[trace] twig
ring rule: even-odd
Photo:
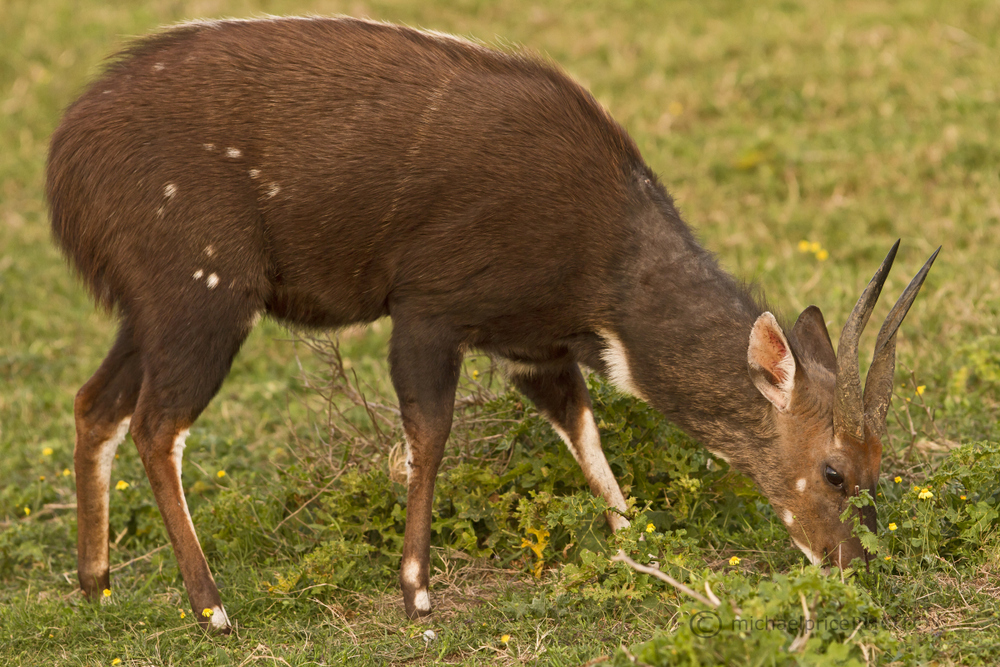
[[[620,550],[615,556],[610,559],[613,562],[622,562],[639,572],[651,575],[670,585],[680,591],[702,603],[714,609],[720,606],[721,602],[714,602],[666,574],[660,569],[639,564]],[[734,606],[734,611],[738,614],[742,613],[740,609]]]

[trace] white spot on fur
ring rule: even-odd
[[[797,540],[793,537],[793,541],[798,548],[806,555],[810,562],[814,565],[819,565],[822,563],[822,559],[814,554],[809,548],[803,545]]]
[[[173,183],[167,183],[164,189],[164,197],[168,198],[172,198],[177,192],[177,186]]]
[[[214,289],[218,285],[219,281],[218,277],[214,272],[207,277],[206,282],[208,289]]]
[[[248,173],[249,173],[250,178],[255,179],[259,177],[261,173],[259,169],[253,168],[255,169],[250,169]]]
[[[102,94],[109,94],[113,91],[109,89],[110,90],[106,90],[102,91]]]
[[[193,275],[193,279],[198,280],[203,276],[203,269],[199,269],[195,271]]]
[[[421,589],[416,592],[414,600],[414,605],[417,611],[424,612],[429,612],[431,608],[429,596],[426,589]]]
[[[258,311],[253,314],[248,324],[248,328],[251,329],[255,328],[260,322],[263,315],[263,311]]]
[[[269,184],[266,194],[268,199],[272,198],[278,194],[281,190],[280,186],[276,183],[273,182]]]
[[[210,244],[204,248],[204,252],[208,257],[212,257],[215,253],[215,249],[213,245]]]
[[[226,156],[233,159],[242,157],[242,152],[236,148],[231,147],[226,149]]]
[[[164,70],[165,66],[161,63],[157,63],[153,65],[153,70],[158,72]]]
[[[800,492],[804,492],[806,489],[807,482],[805,478],[800,478],[796,483],[796,489]]]
[[[230,622],[224,609],[219,606],[214,606],[210,608],[213,612],[209,620],[210,625],[214,628],[220,630],[224,630],[230,628]]]
[[[606,347],[601,354],[607,368],[608,379],[619,389],[642,400],[646,400],[636,386],[631,373],[625,347],[619,338],[609,331],[601,330],[596,333],[604,340]]]
[[[730,458],[724,454],[721,453],[715,450],[709,449],[708,451],[714,456],[722,460],[728,464],[731,463]]]
[[[794,517],[792,511],[785,509],[782,514],[782,519],[786,526],[791,526],[794,522]]]
[[[216,146],[212,143],[205,143],[204,145],[203,143],[203,148],[208,151],[214,151]]]
[[[156,212],[158,217],[162,217],[164,213],[164,207],[160,206],[162,207],[158,207]]]

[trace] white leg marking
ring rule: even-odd
[[[207,277],[206,281],[208,289],[213,289],[217,286],[219,282],[219,278],[214,272]]]
[[[792,511],[785,509],[782,514],[782,519],[786,526],[791,526],[794,522],[794,517]]]
[[[415,559],[411,559],[404,562],[402,568],[402,578],[403,582],[413,587],[418,587],[420,583],[421,564]]]
[[[98,447],[99,452],[98,459],[98,468],[97,472],[100,478],[104,483],[105,489],[104,498],[106,496],[110,481],[112,467],[117,448],[124,440],[129,428],[131,416],[122,420],[119,424],[114,434],[107,440]]]
[[[194,529],[187,505],[181,478],[183,452],[185,447],[185,443],[186,439],[189,434],[189,429],[183,429],[175,438],[172,452],[178,488],[180,492],[180,500],[179,504],[182,508],[185,516],[193,533]]]
[[[800,478],[796,483],[796,488],[799,492],[803,492],[806,490],[807,480],[804,478]]]
[[[579,453],[579,460],[585,475],[590,483],[599,489],[599,495],[603,498],[612,506],[623,512],[627,510],[627,504],[618,484],[608,464],[600,443],[600,435],[592,413],[590,409],[585,409],[581,414]],[[616,531],[628,526],[629,522],[619,514],[609,512],[607,517],[612,529]]]
[[[793,541],[798,548],[806,555],[810,562],[814,565],[821,565],[822,559],[814,554],[810,549],[802,544],[797,540],[793,537]]]
[[[608,378],[617,388],[642,400],[646,400],[635,384],[631,373],[625,348],[620,339],[608,330],[599,330],[598,335],[605,341],[606,347],[601,356],[607,367]]]
[[[568,449],[581,467],[583,467],[577,448],[570,438],[567,432],[553,422],[550,422],[553,428],[566,445]]]
[[[224,609],[219,606],[214,606],[210,608],[213,612],[210,618],[210,625],[214,628],[221,630],[226,629],[230,627],[230,622]]]
[[[427,612],[431,610],[430,601],[428,593],[426,589],[419,589],[415,595],[414,604],[416,609],[421,612]]]

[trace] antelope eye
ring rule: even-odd
[[[842,475],[831,467],[826,465],[825,474],[826,480],[835,487],[841,488],[844,482],[844,479]]]

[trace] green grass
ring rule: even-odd
[[[0,663],[69,665],[292,664],[468,663],[577,665],[605,656],[615,664],[631,664],[629,655],[651,664],[995,664],[1000,654],[997,509],[1000,372],[1000,78],[1000,7],[994,2],[678,2],[577,0],[302,2],[218,0],[123,3],[40,0],[0,5]],[[193,624],[177,568],[134,448],[122,446],[113,478],[131,484],[112,497],[113,595],[103,606],[85,605],[75,591],[75,500],[72,474],[73,395],[97,367],[114,337],[114,323],[96,312],[50,242],[42,187],[46,142],[64,109],[125,38],[187,18],[309,12],[358,14],[471,36],[496,45],[518,44],[549,57],[587,85],[631,133],[707,247],[735,274],[758,282],[773,306],[788,317],[816,302],[836,330],[893,240],[904,239],[885,291],[895,296],[936,246],[944,249],[899,334],[897,384],[880,490],[879,562],[854,578],[824,577],[802,563],[768,505],[744,478],[708,464],[707,454],[649,411],[594,384],[608,458],[641,512],[632,534],[610,537],[572,459],[526,402],[495,384],[473,405],[461,413],[439,483],[434,540],[433,616],[419,624],[405,621],[396,582],[405,494],[391,473],[397,430],[376,435],[340,393],[334,403],[348,412],[329,421],[313,381],[326,362],[278,326],[266,322],[251,336],[221,392],[192,431],[183,473],[196,525],[238,633],[228,638],[205,637]],[[705,608],[657,582],[606,560],[620,544],[703,592],[706,581],[723,602],[719,617],[730,621],[734,604],[753,617],[794,618],[805,603],[813,618],[862,619],[861,628],[816,630],[800,652],[788,653],[795,631],[740,632],[728,626],[712,639],[694,636],[689,618]],[[385,401],[385,324],[343,337],[342,349],[360,378]],[[539,540],[548,531],[540,560],[522,542]],[[817,243],[829,257],[798,250],[801,241]],[[930,485],[935,498],[921,501],[912,485]],[[654,525],[641,549],[635,539],[648,523]]]

